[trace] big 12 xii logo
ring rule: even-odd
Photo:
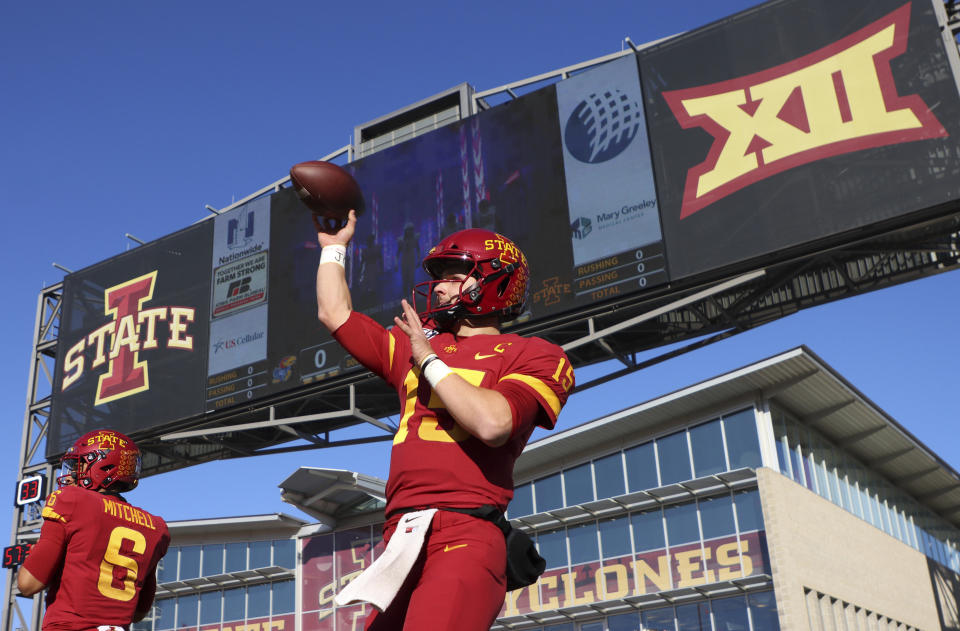
[[[154,271],[104,290],[104,313],[110,320],[87,334],[69,348],[65,356],[61,386],[61,391],[65,391],[88,370],[95,370],[106,364],[106,371],[99,375],[95,398],[95,406],[138,393],[149,389],[149,362],[140,359],[139,352],[159,348],[161,335],[165,340],[165,348],[193,351],[194,340],[187,330],[195,316],[195,308],[176,306],[163,306],[147,307],[147,303],[152,300],[158,272]]]
[[[662,93],[675,117],[683,128],[701,127],[715,138],[705,159],[687,172],[680,216],[681,220],[750,184],[795,167],[818,160],[865,149],[948,135],[919,95],[899,96],[889,62],[907,50],[910,13],[909,3],[848,36],[798,59],[760,72],[717,83]]]

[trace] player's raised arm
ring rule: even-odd
[[[326,219],[314,214],[313,219],[317,234],[318,242],[322,249],[317,272],[317,285],[318,320],[330,331],[335,331],[347,320],[352,310],[352,302],[346,279],[345,270],[346,248],[353,236],[356,224],[356,212],[350,209],[345,225],[340,226],[335,220]]]

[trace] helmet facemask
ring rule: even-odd
[[[514,307],[499,309],[485,305],[484,297],[491,294],[502,297],[516,268],[512,263],[503,264],[498,258],[482,261],[476,261],[464,257],[434,258],[423,265],[434,279],[418,283],[413,289],[413,306],[417,310],[424,325],[430,326],[431,320],[435,328],[446,329],[457,320],[490,315],[497,315],[504,319],[511,317],[520,310]],[[462,274],[454,301],[444,304],[438,302],[439,297],[435,289],[438,284],[456,282],[450,275]],[[417,307],[417,296],[425,300],[426,310],[420,311]]]
[[[466,258],[456,257],[452,258],[436,260],[424,266],[433,279],[416,284],[413,290],[413,306],[420,316],[422,323],[429,328],[446,329],[456,321],[470,315],[469,307],[477,302],[480,278],[476,263]],[[455,279],[449,277],[454,274],[463,274],[456,292],[456,297],[450,302],[441,305],[439,296],[435,290],[440,283],[456,283]],[[422,311],[417,305],[421,301],[426,305]],[[476,280],[469,288],[465,287],[472,278]]]

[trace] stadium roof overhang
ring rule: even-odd
[[[252,535],[259,533],[271,533],[280,530],[289,530],[294,533],[307,524],[303,520],[281,513],[270,514],[173,521],[167,522],[168,527],[173,537],[179,538],[205,534],[214,529],[219,533],[237,532]]]
[[[960,474],[809,349],[799,347],[739,369],[531,443],[517,461],[514,475],[517,481],[527,480],[556,468],[559,463],[581,461],[586,453],[624,443],[629,435],[644,436],[684,419],[694,420],[737,402],[766,399],[783,408],[794,417],[822,434],[897,487],[956,527],[960,527]]]
[[[279,485],[282,499],[318,520],[323,527],[330,529],[340,526],[360,516],[371,514],[381,516],[385,503],[385,490],[386,482],[378,478],[347,470],[301,467]]]

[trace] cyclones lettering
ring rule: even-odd
[[[704,162],[688,170],[680,215],[682,219],[748,185],[794,167],[862,149],[946,136],[947,132],[918,95],[898,96],[889,61],[907,51],[910,11],[909,3],[837,42],[795,60],[767,70],[718,83],[662,93],[672,112],[683,128],[701,127],[715,138]]]
[[[547,612],[560,608],[590,605],[607,601],[707,585],[770,572],[765,531],[750,531],[744,533],[678,545],[665,549],[647,550],[616,557],[548,569],[534,584],[505,594],[503,606],[498,617]],[[374,554],[370,555],[369,536],[357,538],[358,531],[342,531],[304,539],[301,558],[303,575],[301,598],[304,620],[312,619],[310,630],[334,629],[333,618],[337,619],[336,628],[355,629],[359,610],[356,606],[338,607],[333,599],[386,549],[383,540],[377,541]]]
[[[144,309],[144,304],[152,299],[158,271],[154,271],[106,289],[104,293],[104,313],[113,319],[94,330],[70,347],[65,356],[61,391],[65,390],[82,376],[86,368],[85,349],[93,349],[92,370],[107,362],[107,373],[100,375],[95,400],[96,406],[149,389],[149,375],[147,362],[139,360],[139,351],[158,348],[157,321],[168,321],[167,348],[193,351],[193,336],[187,334],[188,324],[194,322],[195,308],[173,306]]]
[[[599,602],[692,587],[749,576],[769,571],[761,551],[764,546],[761,533],[756,531],[741,536],[739,541],[733,536],[703,542],[703,548],[697,543],[657,551],[641,552],[632,557],[627,556],[549,570],[530,586],[506,593],[500,617],[550,611],[554,609],[586,605]]]

